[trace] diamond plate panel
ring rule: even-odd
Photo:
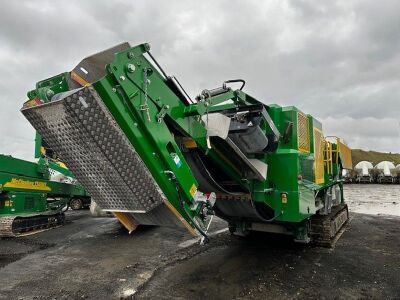
[[[163,203],[165,196],[151,175],[148,169],[109,112],[95,90],[91,87],[85,87],[62,94],[61,99],[43,105],[30,108],[22,108],[22,112],[47,143],[60,157],[66,163],[78,180],[89,192],[102,209],[109,210],[129,211],[139,213],[147,212]]]

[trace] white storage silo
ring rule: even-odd
[[[345,169],[343,169],[342,172],[342,179],[343,179],[345,183],[349,183],[353,182],[353,180],[351,170]]]
[[[397,165],[396,166],[395,170],[397,173],[397,183],[400,183],[400,164],[399,164]]]
[[[380,183],[394,183],[395,181],[396,175],[395,166],[392,162],[388,161],[382,161],[375,166],[375,168],[377,172],[377,182]]]
[[[371,162],[365,161],[360,161],[359,164],[358,162],[354,168],[357,174],[355,181],[359,183],[370,183],[373,181],[372,172],[373,166]]]

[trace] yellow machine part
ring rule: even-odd
[[[134,231],[137,227],[138,225],[134,219],[132,215],[132,214],[124,212],[113,212],[114,215],[119,221],[128,231],[130,233]]]
[[[315,166],[314,171],[315,169],[315,183],[320,184],[324,183],[324,150],[323,152],[324,146],[324,140],[323,136],[322,131],[316,128],[314,128],[314,150],[315,160],[314,162]]]
[[[187,149],[192,149],[197,148],[197,144],[193,139],[189,138],[184,138],[183,141],[183,143]]]
[[[341,159],[342,165],[344,169],[352,169],[352,160],[351,149],[338,138],[337,139],[337,143],[338,153]]]
[[[77,72],[71,71],[70,75],[72,80],[73,80],[82,86],[86,86],[90,84],[76,73]]]
[[[335,136],[330,136],[326,138],[331,138],[331,142],[324,138],[324,160],[328,174],[332,174],[333,170],[333,163],[339,164],[339,157],[342,164],[343,169],[352,169],[352,162],[351,149],[339,138]],[[333,149],[333,144],[336,144],[336,150]],[[332,141],[332,139],[333,138],[336,140]]]

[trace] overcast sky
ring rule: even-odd
[[[0,153],[33,160],[34,131],[19,111],[28,90],[32,89],[37,81],[72,69],[83,57],[126,40],[133,45],[149,41],[153,54],[168,73],[177,77],[192,96],[205,88],[212,88],[231,78],[244,78],[247,82],[245,91],[267,104],[294,105],[322,120],[325,135],[338,135],[344,138],[351,147],[400,153],[400,1],[294,1],[70,1],[0,1]]]

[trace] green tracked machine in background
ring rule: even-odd
[[[167,75],[152,55],[148,43],[132,47],[127,42],[85,58],[73,70],[39,82],[34,90],[30,91],[21,111],[47,143],[68,166],[102,209],[113,212],[128,229],[133,230],[137,224],[148,224],[185,227],[192,233],[206,238],[211,216],[215,215],[227,221],[232,234],[244,235],[251,231],[262,231],[292,235],[297,242],[308,242],[312,240],[329,243],[348,219],[348,211],[344,200],[341,174],[342,168],[351,168],[350,149],[338,138],[324,139],[320,121],[296,108],[264,104],[243,91],[244,80],[227,80],[219,87],[202,91],[195,99],[191,99],[176,78]]]
[[[72,199],[85,199],[89,197],[84,188],[76,182],[71,171],[66,168],[62,163],[45,156],[45,148],[41,146],[41,139],[37,134],[36,143],[35,157],[39,159],[37,163],[26,161],[5,155],[0,155],[0,237],[5,236],[16,236],[54,227],[64,224],[65,218],[64,211]]]

